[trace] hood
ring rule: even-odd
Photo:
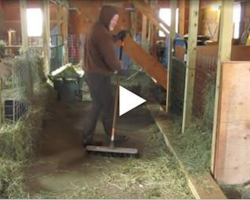
[[[102,7],[100,13],[99,20],[109,31],[109,26],[111,19],[115,16],[113,15],[117,14],[117,11],[113,6],[107,5],[106,5]]]

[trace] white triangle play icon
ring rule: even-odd
[[[119,86],[119,116],[120,116],[135,108],[140,105],[147,101],[146,100],[133,93],[121,86]]]

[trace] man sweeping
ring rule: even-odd
[[[83,146],[91,145],[95,145],[94,138],[94,134],[98,119],[99,115],[102,114],[103,124],[104,129],[107,137],[110,141],[114,108],[114,97],[111,84],[111,77],[116,71],[121,72],[122,70],[121,64],[115,52],[114,39],[110,31],[114,30],[118,20],[119,16],[115,8],[108,5],[104,5],[101,9],[98,21],[90,28],[85,40],[84,53],[84,68],[87,83],[89,88],[92,100],[92,106],[91,111],[84,128],[83,135]],[[123,142],[129,139],[124,135],[116,135],[115,142]],[[125,31],[121,31],[116,37],[116,39],[120,39],[120,37],[124,37]]]

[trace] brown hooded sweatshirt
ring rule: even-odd
[[[121,69],[121,65],[117,56],[115,52],[114,42],[113,37],[109,31],[109,26],[110,22],[113,17],[117,13],[114,7],[106,5],[102,7],[100,14],[99,19],[91,28],[85,39],[84,56],[84,65],[83,69],[90,73],[100,73],[104,75],[111,75],[116,71]]]

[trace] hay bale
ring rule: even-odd
[[[246,185],[243,189],[241,197],[243,199],[250,199],[250,184],[248,185]]]
[[[12,65],[9,61],[9,58],[8,60],[4,59],[2,59],[2,61],[0,63],[0,74],[2,79],[3,77],[3,79],[11,77],[12,73]]]
[[[2,40],[0,40],[0,58],[4,57],[5,55],[6,46],[7,46],[5,42]]]
[[[18,121],[18,122],[11,124],[6,124],[0,128],[0,156],[1,158],[12,159],[16,161],[25,162],[29,154],[30,155],[32,151],[32,135],[30,134],[32,131],[32,127],[28,124],[23,121]]]
[[[17,199],[27,198],[29,197],[27,193],[25,192],[23,182],[24,184],[24,178],[21,172],[21,167],[22,165],[20,163],[5,159],[0,158],[0,198],[3,199],[14,199],[19,198]]]
[[[213,124],[214,112],[214,108],[215,90],[216,80],[216,76],[214,73],[207,82],[204,92],[204,111],[203,120],[204,126],[205,126],[211,130],[212,130]]]

